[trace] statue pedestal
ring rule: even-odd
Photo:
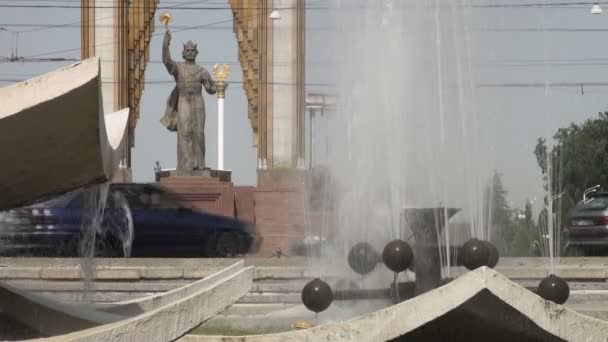
[[[177,198],[181,201],[196,209],[215,214],[239,219],[251,223],[255,223],[254,206],[254,187],[235,187],[231,181],[231,171],[227,171],[204,169],[205,170],[195,171],[185,173],[174,171],[160,173],[160,184],[165,188],[174,193]]]
[[[285,254],[290,256],[305,255],[309,252],[314,255],[318,253],[318,246],[312,246],[313,250],[307,249],[304,240],[307,234],[311,236],[323,236],[324,232],[329,240],[335,228],[335,215],[332,208],[328,208],[325,204],[315,205],[316,201],[310,198],[311,190],[304,191],[306,186],[314,187],[314,178],[311,170],[293,169],[271,169],[269,170],[258,170],[258,185],[255,195],[255,210],[257,227],[264,240],[258,254],[263,257],[276,256],[279,249]],[[328,230],[323,232],[324,227]]]
[[[224,182],[231,182],[231,171],[227,170],[216,170],[205,168],[206,169],[195,171],[180,171],[174,170],[161,172],[161,181],[163,178],[176,177],[197,177],[215,180],[218,180]]]

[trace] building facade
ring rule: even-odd
[[[243,70],[244,87],[248,100],[248,111],[253,133],[253,143],[258,149],[258,170],[286,169],[294,169],[303,165],[305,154],[305,123],[304,119],[305,97],[305,74],[304,69],[305,45],[305,22],[304,9],[305,1],[299,0],[229,0],[234,14],[234,31],[238,42],[240,63]]]
[[[104,113],[109,113],[126,107],[130,107],[130,117],[123,159],[115,181],[126,182],[131,180],[131,150],[134,145],[134,133],[139,115],[140,101],[145,86],[144,77],[146,65],[149,59],[149,45],[155,26],[155,13],[159,0],[81,0],[82,13],[81,42],[81,58],[85,59],[94,56],[99,56],[101,64],[102,86]]]

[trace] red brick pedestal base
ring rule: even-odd
[[[163,187],[175,194],[177,198],[192,207],[206,212],[238,219],[245,222],[255,224],[255,187],[249,186],[234,186],[231,180],[231,171],[204,170],[195,175],[178,175],[170,173],[161,174],[160,183]]]
[[[198,175],[183,175],[165,174],[161,175],[160,184],[176,194],[178,198],[196,208],[212,213],[235,218],[248,222],[255,223],[260,234],[264,239],[258,255],[264,257],[276,256],[278,250],[287,255],[291,255],[294,245],[301,244],[305,236],[305,209],[307,205],[304,192],[307,174],[306,170],[258,170],[258,187],[235,187],[230,180],[230,175],[209,173]],[[331,226],[326,217],[322,216],[323,211],[312,210],[308,212],[309,234],[321,236],[321,230],[324,221],[327,227]]]
[[[293,243],[301,242],[304,237],[304,206],[303,189],[306,172],[298,170],[258,170],[258,186],[255,195],[255,214],[257,227],[264,240],[258,255],[268,257],[276,254],[279,249],[288,254]]]

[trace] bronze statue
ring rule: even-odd
[[[160,122],[169,130],[177,132],[177,173],[186,173],[205,169],[205,138],[204,134],[205,114],[205,105],[202,93],[202,85],[209,94],[216,94],[217,86],[210,74],[206,69],[196,64],[195,60],[198,53],[196,44],[190,41],[184,44],[182,55],[185,62],[176,62],[171,59],[169,46],[171,39],[171,33],[167,30],[163,41],[162,54],[163,62],[169,72],[175,79],[176,85],[169,97],[164,115]]]

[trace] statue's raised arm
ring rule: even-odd
[[[167,30],[164,37],[162,48],[162,60],[168,71],[170,75],[175,75],[177,71],[177,66],[175,62],[171,59],[169,46],[170,44],[171,39],[171,35],[169,31]]]

